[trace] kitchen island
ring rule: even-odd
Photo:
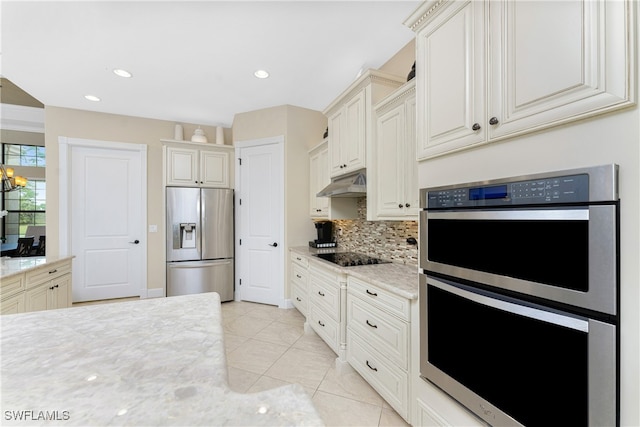
[[[4,425],[164,425],[253,425],[324,425],[308,397],[300,385],[292,385],[253,394],[236,394],[228,386],[220,301],[217,292],[192,295],[98,305],[3,316],[1,320],[1,408]]]

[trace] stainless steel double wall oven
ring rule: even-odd
[[[618,320],[619,230],[618,165],[606,165],[587,168],[421,190],[420,243],[421,375],[442,389],[491,425],[618,425]]]

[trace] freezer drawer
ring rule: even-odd
[[[233,259],[167,263],[167,296],[174,296],[210,292],[217,292],[220,296],[221,301],[229,301],[234,299],[234,272]]]

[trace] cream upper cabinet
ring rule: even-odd
[[[233,147],[229,146],[210,147],[203,144],[183,143],[182,146],[172,145],[165,146],[165,163],[166,185],[171,186],[202,187],[225,188],[231,188],[231,160],[233,152]]]
[[[412,80],[376,105],[376,139],[373,148],[374,167],[370,169],[369,177],[371,186],[368,196],[374,203],[373,214],[369,216],[368,220],[395,219],[418,219],[419,207],[419,198],[417,169],[415,128],[416,110],[415,81]],[[372,209],[368,209],[369,215]]]
[[[634,103],[633,6],[631,1],[605,0],[588,0],[568,2],[540,1],[496,1],[427,1],[404,23],[416,31],[416,60],[418,136],[417,155],[419,159],[430,158],[476,145],[535,131],[628,106]]]
[[[372,70],[368,70],[351,85],[323,112],[328,117],[330,177],[334,177],[354,172],[367,166],[367,153],[368,145],[373,141],[375,130],[373,124],[373,105],[404,83],[404,78]]]
[[[328,218],[329,214],[329,197],[316,197],[316,194],[328,185],[331,181],[329,177],[329,171],[328,144],[326,140],[311,150],[309,157],[310,189],[310,216],[313,218]]]

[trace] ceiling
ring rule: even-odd
[[[321,111],[355,79],[361,69],[378,68],[415,37],[413,32],[401,23],[420,5],[420,1],[174,1],[1,1],[1,63],[0,74],[46,105],[198,124],[230,127],[236,113],[288,104]],[[132,78],[117,77],[112,70],[116,68],[126,69],[133,74]],[[259,80],[252,74],[258,69],[266,69],[270,74],[269,79]],[[101,97],[101,102],[90,102],[83,97],[89,94]]]

